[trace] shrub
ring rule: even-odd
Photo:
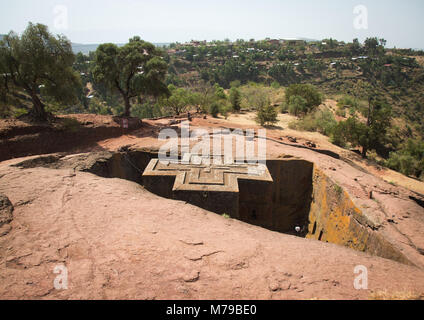
[[[241,108],[241,96],[240,92],[236,87],[232,87],[230,91],[230,96],[229,96],[232,107],[232,108],[235,112],[239,112]]]
[[[400,172],[405,175],[411,175],[415,173],[415,166],[416,168],[415,160],[411,155],[403,154],[395,152],[391,152],[389,158],[386,162],[386,165],[390,168],[399,172]]]
[[[284,113],[288,113],[289,111],[289,105],[287,103],[283,102],[281,106],[281,112]]]
[[[262,126],[267,125],[271,125],[277,122],[278,122],[277,116],[278,116],[277,110],[272,106],[269,103],[264,106],[260,107],[257,112],[256,121],[258,123]]]
[[[221,104],[219,110],[220,110],[220,114],[226,119],[228,118],[228,114],[231,109],[231,106],[228,102],[226,103]]]
[[[340,147],[345,148],[346,146],[346,141],[343,137],[342,135],[338,134],[332,134],[330,137],[330,141],[331,143]]]
[[[339,108],[339,109],[343,109],[346,107],[348,107],[356,109],[360,106],[359,105],[358,101],[354,98],[348,95],[344,95],[343,97],[339,99],[337,104]]]
[[[340,108],[340,106],[336,111],[336,115],[344,118],[346,117],[346,110],[344,108]]]
[[[338,185],[334,185],[334,190],[338,197],[340,197],[343,193],[343,189]]]
[[[302,119],[292,123],[289,126],[290,128],[300,130],[314,132],[318,132],[328,136],[330,136],[337,125],[337,123],[332,113],[328,110],[321,111],[320,109],[316,111],[307,115]]]
[[[280,88],[280,84],[276,81],[275,81],[271,83],[271,87],[274,89],[279,89]]]
[[[266,87],[255,84],[250,84],[240,89],[242,97],[242,103],[243,108],[246,108],[252,110],[258,110],[262,107],[266,105],[269,101],[271,90],[269,87]]]
[[[309,111],[318,106],[322,103],[322,96],[314,86],[309,84],[292,84],[286,89],[286,93],[285,100],[286,98],[286,103],[290,104],[291,96],[299,96],[306,100],[306,108],[305,113],[309,112]]]
[[[401,149],[396,152],[391,152],[388,159],[386,161],[386,166],[403,174],[408,175],[413,175],[417,177],[422,179],[424,175],[424,142],[419,140],[414,140],[410,139]]]
[[[217,118],[218,116],[219,111],[220,113],[220,108],[218,102],[214,102],[210,105],[209,112],[214,118]]]
[[[330,138],[330,142],[333,144],[343,148],[346,147],[347,142],[343,133],[344,127],[343,123],[335,123],[335,124],[331,131]]]
[[[75,132],[79,131],[81,127],[81,125],[77,119],[73,118],[64,118],[61,120],[60,129],[64,131]]]

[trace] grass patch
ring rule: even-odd
[[[343,191],[343,189],[338,185],[334,185],[333,188],[337,196],[340,197],[342,195]]]

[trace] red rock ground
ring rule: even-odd
[[[20,160],[8,160],[0,163],[0,192],[8,196],[15,208],[13,221],[0,229],[0,299],[367,299],[380,292],[396,297],[424,296],[424,260],[415,248],[424,248],[423,229],[423,209],[408,198],[411,191],[393,186],[345,161],[293,146],[284,138],[282,143],[277,132],[269,135],[276,140],[268,143],[268,155],[292,154],[314,162],[350,193],[355,203],[381,223],[383,232],[398,241],[405,254],[417,263],[417,267],[407,266],[393,261],[372,256],[339,246],[277,233],[220,216],[185,203],[161,198],[150,193],[135,183],[117,179],[104,179],[91,174],[65,169],[58,170],[43,168],[20,169],[9,165]],[[95,146],[76,149],[72,152],[108,149],[112,150],[128,144],[145,147],[161,145],[155,137],[143,132],[97,142]],[[56,290],[53,286],[55,266],[63,264],[68,267],[69,285],[68,290]],[[353,284],[355,278],[354,269],[358,264],[368,267],[368,290],[355,290]],[[196,119],[194,124],[210,128],[219,124]],[[366,194],[371,187],[379,201],[369,201]],[[386,221],[389,214],[398,224],[394,225]],[[410,218],[403,218],[407,212]]]
[[[1,238],[0,297],[4,299],[16,298],[91,299],[312,299],[367,299],[372,291],[385,290],[389,292],[424,292],[424,272],[419,269],[361,253],[338,246],[275,233],[234,220],[230,220],[184,203],[160,198],[146,191],[137,184],[117,179],[105,179],[86,173],[39,168],[9,170],[2,166],[0,174],[4,174],[0,191],[8,195],[15,206],[11,232]],[[69,269],[69,289],[61,291],[53,289],[54,267],[64,263]],[[355,275],[353,271],[356,265],[365,265],[369,272],[369,290],[355,290],[353,286]]]

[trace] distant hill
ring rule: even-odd
[[[3,40],[3,39],[5,35],[0,34],[0,41]]]
[[[84,44],[72,43],[72,48],[75,54],[79,53],[80,52],[87,55],[91,51],[96,51],[96,50],[99,45],[100,44]],[[161,47],[169,45],[171,43],[152,43],[155,45],[159,47]],[[119,46],[123,46],[125,44],[116,44]]]

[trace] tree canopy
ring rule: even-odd
[[[161,103],[165,108],[169,109],[175,115],[179,115],[187,110],[188,106],[192,103],[192,97],[191,93],[187,90],[183,88],[177,88],[172,84],[168,86],[169,93],[170,91],[170,96],[163,99]]]
[[[286,93],[285,98],[288,105],[293,102],[292,96],[297,96],[302,98],[307,102],[302,107],[302,111],[306,113],[315,107],[319,106],[322,101],[322,96],[314,86],[309,84],[292,84],[286,89]]]
[[[364,43],[364,47],[367,53],[371,55],[379,55],[384,54],[385,51],[384,48],[387,42],[384,38],[379,39],[376,37],[370,37],[372,38],[367,38]]]
[[[162,56],[162,52],[152,44],[141,40],[140,37],[133,37],[127,44],[121,47],[110,43],[101,45],[97,48],[95,56],[93,73],[95,81],[104,84],[110,89],[120,93],[124,101],[125,107],[124,116],[129,116],[131,107],[131,99],[143,95],[151,95],[157,97],[163,94],[169,94],[167,87],[164,82],[168,67]]]
[[[355,116],[339,123],[335,129],[334,135],[341,137],[352,144],[354,146],[358,146],[362,147],[362,157],[366,159],[367,151],[371,149],[378,151],[385,143],[387,129],[390,127],[391,121],[391,114],[392,112],[391,107],[382,101],[377,99],[378,100],[371,100],[368,108],[361,111],[361,112],[366,118],[366,122],[361,121]]]
[[[301,113],[305,113],[307,110],[307,101],[301,96],[296,95],[292,95],[289,100],[288,110],[290,114],[297,116]]]
[[[260,106],[257,111],[256,117],[255,121],[261,125],[261,126],[268,125],[272,125],[278,122],[277,115],[278,117],[278,113],[274,106],[272,106],[268,100],[265,104]]]
[[[40,24],[34,24],[30,23],[20,38],[15,32],[10,32],[0,43],[0,72],[3,78],[1,85],[9,92],[25,91],[31,98],[33,106],[29,113],[38,120],[47,120],[47,115],[44,104],[41,97],[48,97],[60,103],[72,103],[76,102],[77,97],[76,93],[81,84],[79,77],[72,67],[75,60],[70,41],[65,36],[59,36],[55,37],[49,33],[47,26]]]

